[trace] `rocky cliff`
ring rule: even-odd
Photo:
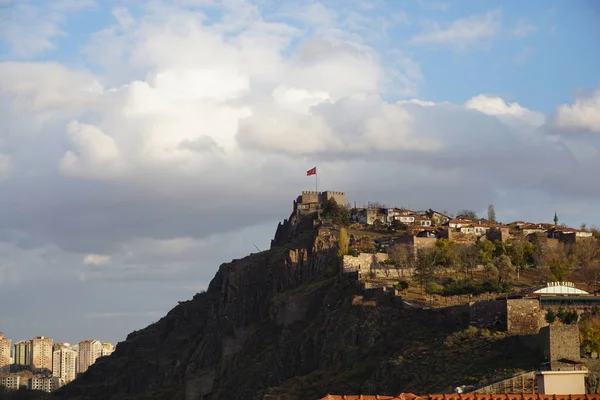
[[[340,275],[335,230],[315,227],[310,217],[298,219],[293,215],[280,226],[269,250],[221,265],[206,291],[178,305],[159,321],[128,336],[109,357],[99,359],[82,377],[55,392],[54,397],[68,399],[317,399],[328,393],[391,393],[408,392],[423,393],[449,390],[453,387],[511,373],[518,367],[530,368],[527,350],[511,338],[474,341],[480,351],[473,353],[472,346],[448,346],[447,337],[468,324],[468,313],[459,308],[436,311],[404,309],[401,305],[365,298],[358,283]],[[459,360],[468,356],[468,363]]]

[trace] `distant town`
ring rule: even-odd
[[[88,369],[98,358],[110,355],[114,350],[115,346],[111,343],[94,340],[85,340],[75,345],[67,343],[54,343],[52,338],[41,336],[28,340],[17,341],[13,347],[11,339],[0,333],[0,386],[10,390],[24,389],[51,392],[74,380]]]

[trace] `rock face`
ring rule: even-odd
[[[55,392],[53,397],[65,399],[154,399],[184,400],[213,399],[316,399],[328,393],[368,393],[431,392],[448,389],[467,382],[460,381],[466,373],[472,379],[493,375],[496,367],[513,368],[519,363],[505,354],[527,354],[515,341],[500,341],[484,348],[485,362],[463,365],[454,372],[443,362],[444,338],[455,330],[464,328],[468,322],[468,312],[458,309],[442,311],[405,310],[400,306],[363,300],[359,284],[340,275],[335,232],[315,226],[309,216],[299,222],[293,214],[278,230],[270,250],[221,265],[206,292],[197,294],[189,301],[181,302],[159,321],[143,329],[129,334],[126,340],[118,344],[114,353],[97,361],[83,376]],[[449,360],[461,356],[455,348]]]

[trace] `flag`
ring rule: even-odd
[[[317,172],[316,167],[311,168],[313,169],[308,170],[306,174],[308,175],[306,176],[316,175]]]

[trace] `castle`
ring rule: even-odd
[[[301,195],[294,201],[294,212],[296,215],[301,214],[310,214],[319,211],[323,203],[331,199],[335,200],[338,205],[343,206],[346,204],[345,196],[345,192],[331,191],[318,192],[314,191],[303,191]]]

